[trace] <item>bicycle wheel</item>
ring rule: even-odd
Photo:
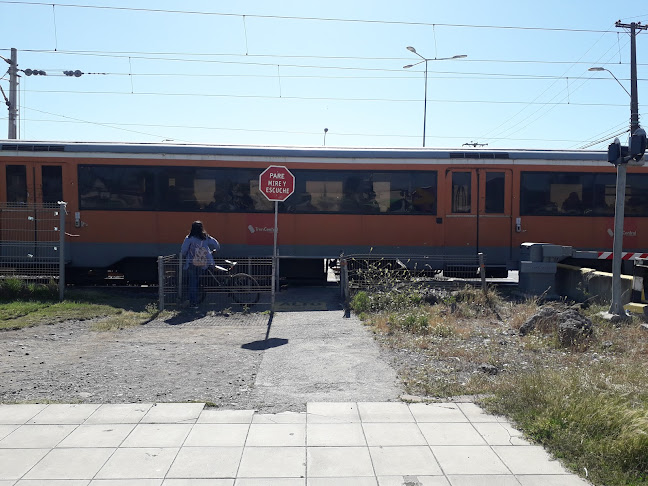
[[[247,274],[241,273],[230,276],[231,278],[232,290],[231,288],[232,299],[239,304],[254,304],[258,302],[260,298],[259,285],[257,281],[251,276]]]

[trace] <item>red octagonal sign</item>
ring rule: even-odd
[[[294,192],[295,186],[295,177],[286,167],[280,166],[270,166],[259,175],[259,188],[269,201],[284,201]]]

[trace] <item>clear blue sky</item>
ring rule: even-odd
[[[590,66],[606,66],[629,91],[630,35],[614,26],[615,20],[648,22],[648,4],[594,0],[497,1],[375,0],[280,1],[244,0],[233,2],[200,1],[74,0],[53,4],[0,0],[0,15],[4,20],[0,38],[0,55],[8,59],[12,46],[18,49],[19,69],[45,69],[47,76],[21,76],[19,137],[26,140],[179,142],[229,144],[322,146],[327,127],[326,146],[389,147],[421,147],[423,130],[424,64],[405,70],[403,66],[421,60],[405,48],[412,45],[427,58],[467,55],[465,59],[429,61],[428,73],[426,146],[454,148],[473,141],[494,148],[580,148],[600,140],[592,149],[605,149],[609,137],[629,126],[629,97],[608,72],[587,72]],[[648,32],[637,36],[640,115],[648,103]],[[7,137],[7,109],[0,114],[0,137]],[[67,69],[91,73],[78,78],[61,74]],[[0,83],[8,95],[8,75]]]

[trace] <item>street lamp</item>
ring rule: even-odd
[[[403,66],[404,69],[408,69],[418,65],[424,62],[425,64],[425,78],[424,101],[424,109],[423,132],[423,147],[425,147],[426,122],[427,104],[427,87],[428,61],[447,60],[457,59],[462,58],[466,58],[468,55],[456,55],[451,57],[439,58],[426,58],[417,52],[415,48],[411,46],[407,46],[407,50],[419,56],[422,60],[416,63]]]
[[[626,92],[629,96],[631,96],[630,92],[629,92],[612,72],[612,71],[602,67],[592,67],[588,69],[588,71],[593,72],[598,72],[607,71]]]

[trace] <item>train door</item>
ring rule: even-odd
[[[4,174],[0,174],[4,181],[4,189],[2,211],[0,215],[0,240],[7,242],[13,241],[28,242],[33,242],[34,245],[43,238],[51,238],[51,235],[41,236],[43,228],[38,228],[38,219],[43,216],[31,205],[46,203],[55,204],[63,199],[63,164],[28,162],[24,163],[8,164],[4,166]]]
[[[445,206],[444,242],[447,253],[468,256],[482,252],[486,254],[487,265],[506,265],[510,259],[512,231],[511,198],[512,171],[504,169],[493,169],[448,169],[446,176],[446,188],[448,188]]]
[[[14,206],[37,203],[56,203],[63,200],[63,164],[53,164],[27,163],[25,164],[8,164],[5,169],[6,195],[6,203]]]

